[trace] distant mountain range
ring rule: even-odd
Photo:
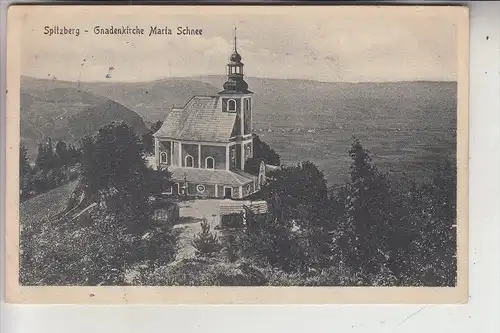
[[[255,93],[253,123],[257,131],[270,128],[289,128],[304,127],[317,129],[334,127],[353,128],[379,126],[411,126],[417,128],[454,127],[456,115],[456,82],[405,82],[383,83],[335,83],[306,80],[268,79],[247,77],[250,89]],[[36,141],[45,136],[77,142],[81,137],[92,133],[113,120],[124,120],[139,133],[145,133],[152,122],[165,119],[173,105],[183,105],[194,95],[212,95],[220,92],[225,76],[201,76],[184,78],[169,78],[148,82],[127,83],[105,82],[73,82],[25,77],[21,77],[21,137],[27,143],[31,155],[36,147]]]

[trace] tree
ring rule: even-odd
[[[392,232],[393,214],[391,201],[392,193],[386,178],[372,163],[368,152],[364,149],[359,140],[355,138],[349,153],[352,160],[350,171],[351,180],[346,188],[345,205],[346,207],[342,249],[347,250],[347,260],[352,267],[358,267],[367,274],[376,274],[386,265],[389,254],[389,245]]]
[[[52,223],[37,223],[23,231],[23,246],[27,250],[23,254],[23,271],[30,273],[22,279],[43,284],[121,285],[126,283],[126,272],[141,266],[151,270],[167,264],[175,258],[177,247],[177,236],[171,227],[158,224],[154,218],[154,207],[150,196],[164,191],[163,187],[170,183],[170,176],[168,172],[149,169],[146,165],[141,143],[131,128],[124,123],[112,123],[101,128],[95,137],[87,137],[82,140],[82,184],[85,188],[88,203],[95,202],[100,203],[77,220],[63,220]],[[37,242],[32,247],[29,238],[43,234],[50,242]]]
[[[272,173],[272,181],[262,189],[262,195],[269,205],[269,210],[275,214],[279,220],[287,223],[294,221],[303,227],[309,225],[317,225],[321,224],[328,202],[328,197],[326,183],[323,172],[318,169],[311,161],[306,161],[294,166],[289,166],[280,168]]]
[[[263,223],[258,224],[244,230],[236,239],[237,248],[242,256],[251,260],[259,265],[264,267],[269,265],[274,268],[278,268],[287,272],[305,272],[310,265],[310,261],[308,257],[307,244],[305,235],[294,230],[290,225],[278,220],[275,216],[269,214],[267,220]]]
[[[255,135],[253,139],[253,157],[248,159],[245,163],[245,171],[252,174],[258,174],[261,161],[262,161],[266,164],[278,166],[281,165],[280,157],[278,153],[271,148],[268,144],[261,140],[259,136]]]
[[[153,135],[160,129],[164,122],[160,121],[156,121],[151,127],[149,132],[145,134],[142,136],[143,146],[146,153],[153,153],[154,151],[154,140]]]
[[[272,266],[290,272],[304,272],[313,267],[324,265],[331,265],[330,256],[332,239],[328,232],[328,227],[331,222],[329,214],[329,204],[326,183],[323,173],[312,162],[306,161],[294,166],[284,166],[272,173],[270,182],[262,188],[262,198],[268,202],[267,220],[263,221],[257,221],[247,212],[248,221],[246,231],[238,241],[243,255],[254,259],[260,262],[267,262]]]
[[[30,165],[27,156],[27,148],[22,143],[20,146],[19,174],[20,186],[20,191],[21,197],[24,197],[30,190],[32,186],[31,166]]]
[[[70,144],[67,149],[68,161],[69,165],[74,165],[80,162],[81,162],[82,153],[80,149],[77,149],[74,145]]]
[[[145,162],[142,145],[135,133],[128,125],[123,123],[112,123],[100,129],[95,138],[85,138],[82,143],[83,148],[82,173],[86,188],[89,197],[111,192],[115,193],[109,203],[109,209],[115,209],[126,216],[126,220],[130,225],[140,229],[147,225],[152,213],[152,208],[148,200],[150,196],[163,192],[171,185],[170,175],[168,171],[149,169]]]
[[[55,152],[55,157],[57,161],[59,166],[65,166],[69,164],[69,159],[67,147],[66,143],[63,141],[58,141],[56,145]]]
[[[448,161],[443,161],[435,170],[431,181],[423,185],[414,187],[406,198],[408,213],[404,216],[405,228],[400,231],[399,235],[403,240],[397,252],[397,265],[398,273],[401,277],[401,283],[407,285],[442,286],[454,286],[456,282],[456,271],[457,267],[456,254],[457,249],[456,218],[456,166]]]
[[[20,148],[20,155],[19,166],[20,176],[21,180],[24,177],[31,171],[31,167],[28,160],[27,155],[27,149],[24,144],[21,143]]]
[[[56,167],[57,163],[51,138],[49,138],[47,143],[46,150],[47,167],[48,169],[52,169]]]
[[[38,144],[36,161],[35,162],[35,167],[38,169],[42,169],[44,168],[46,163],[45,160],[46,155],[45,152],[45,148],[42,142],[39,142]]]
[[[53,169],[56,165],[56,159],[54,153],[51,139],[49,138],[46,143],[40,142],[38,146],[38,152],[35,164],[35,168],[39,170],[48,170]]]
[[[222,246],[217,236],[210,231],[210,226],[207,220],[203,219],[201,223],[201,228],[202,228],[201,232],[197,234],[192,243],[193,247],[195,248],[195,252],[196,256],[201,257],[210,257],[215,255],[221,251]]]

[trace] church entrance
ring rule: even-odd
[[[231,199],[232,197],[232,188],[230,187],[225,187],[224,190],[224,198],[227,199]]]

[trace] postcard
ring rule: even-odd
[[[175,304],[464,303],[468,298],[468,8],[458,6],[101,6],[12,5],[8,11],[7,60],[6,291],[8,303]]]

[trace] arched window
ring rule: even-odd
[[[192,156],[188,155],[185,158],[185,166],[188,167],[193,167],[194,165],[194,160]]]
[[[167,153],[163,152],[161,152],[160,155],[160,163],[167,163]]]
[[[215,165],[215,161],[214,158],[210,157],[207,157],[205,161],[205,165],[206,169],[214,169]]]
[[[245,98],[245,110],[248,111],[249,111],[251,107],[250,100],[248,97],[246,100]]]
[[[231,152],[230,156],[231,160],[231,165],[232,167],[236,167],[236,150],[234,146],[231,148]]]
[[[232,99],[230,99],[229,101],[228,99],[227,110],[227,111],[231,112],[235,112],[236,110],[236,101]]]

